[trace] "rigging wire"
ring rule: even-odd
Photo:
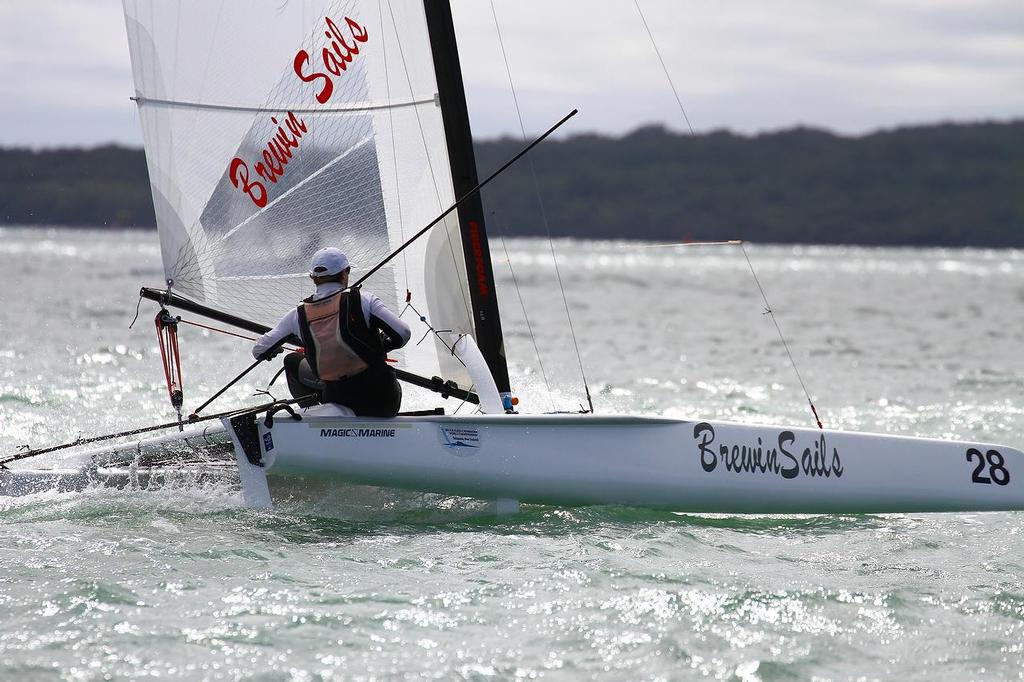
[[[778,333],[780,339],[807,400],[819,429],[823,429],[823,425],[815,406],[810,396],[779,323],[770,304],[769,303],[764,290],[755,271],[743,242],[739,242],[740,246],[756,285],[761,294],[765,307],[763,314],[770,316]]]
[[[682,247],[705,246],[732,245],[742,245],[742,240],[723,240],[721,241],[692,241],[673,243],[665,243],[643,244],[633,245],[634,248],[673,248]]]
[[[558,264],[547,215],[542,197],[534,163],[532,157],[527,159],[529,163],[530,171],[544,226],[548,244],[551,254],[564,308],[584,387],[590,414],[594,412],[593,403],[580,352],[579,347]],[[497,35],[520,127],[523,140],[527,140],[525,126],[514,83],[495,7],[494,0],[490,0],[490,5]]]
[[[454,331],[450,329],[437,330],[425,316],[414,306],[410,300],[406,304],[402,311],[398,317],[402,318],[407,310],[411,309],[421,322],[428,327],[428,330],[416,345],[419,345],[425,339],[432,334],[464,367],[466,363],[455,353],[454,344],[449,345],[440,334],[447,333],[451,334]]]
[[[459,412],[462,408],[468,401],[464,398],[462,401],[455,409],[452,413],[452,417]],[[468,390],[471,393],[475,388],[475,384],[472,384]],[[480,411],[478,406],[478,412]]]
[[[819,428],[824,428],[814,404],[810,396],[780,325],[768,300],[764,289],[758,277],[750,259],[743,240],[728,240],[726,241],[709,241],[643,245],[637,248],[665,248],[699,246],[740,246],[753,279],[761,295],[764,306],[762,314],[770,316],[785,350],[795,374],[811,409],[812,413]]]
[[[547,391],[549,402],[553,412],[555,407],[550,384],[544,366],[539,348],[518,282],[507,247],[506,241],[503,234],[499,234],[499,238],[508,264],[514,287],[521,307],[523,311],[525,321],[537,358],[542,377]],[[491,215],[494,220],[495,225],[499,227],[499,233],[503,232],[497,224],[497,220],[494,212],[492,210]]]
[[[661,65],[663,71],[674,95],[678,106],[690,132],[691,136],[696,136],[677,90],[675,86],[663,57],[641,8],[638,0],[634,0],[634,3],[640,16],[642,22]]]
[[[0,469],[7,469],[7,464],[40,455],[70,448],[77,446],[155,431],[180,427],[180,422],[175,421],[98,436],[90,437],[80,437],[74,441],[43,448],[25,450],[23,446],[18,452],[0,458]],[[257,414],[283,404],[289,405],[298,403],[302,398],[232,409],[214,414],[202,416],[189,422],[197,423],[248,413]]]
[[[381,41],[386,92],[388,117],[392,152],[392,159],[395,160],[394,167],[394,176],[398,219],[401,242],[405,242],[404,223],[402,212],[402,201],[397,158],[397,151],[390,82],[390,76],[388,65],[386,44],[387,44],[386,34]],[[406,291],[410,291],[407,256],[403,253],[403,267]],[[384,25],[382,0],[378,0],[378,17],[383,33]],[[396,40],[398,39],[396,30]]]
[[[760,292],[765,307],[763,314],[770,316],[813,414],[815,420],[819,429],[823,429],[823,425],[800,373],[787,341],[756,273],[743,242],[736,240],[722,242],[706,242],[702,244],[736,244],[740,246],[756,285]],[[633,0],[645,29],[678,105],[680,111],[692,137],[696,135],[663,57],[641,8],[638,0]],[[684,244],[673,245],[679,246]]]

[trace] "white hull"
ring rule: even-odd
[[[576,415],[503,415],[406,417],[384,420],[341,416],[330,406],[307,410],[301,422],[279,417],[270,429],[258,421],[259,456],[268,477],[299,475],[481,498],[561,505],[633,505],[695,512],[788,513],[1024,510],[1024,453],[1001,445],[720,422],[696,422],[644,417]]]
[[[286,485],[294,476],[502,501],[498,509],[515,509],[515,501],[571,506],[615,504],[698,512],[749,513],[860,513],[1024,510],[1024,453],[1001,445],[798,428],[641,417],[578,415],[523,415],[427,416],[374,419],[351,417],[335,406],[322,406],[306,410],[299,422],[280,412],[269,430],[260,419],[251,425],[250,454],[263,466],[252,466],[241,444],[235,449],[246,499],[253,506],[268,506],[263,476]],[[173,461],[210,464],[210,476],[228,475],[229,433],[215,426],[77,454],[52,470],[0,470],[0,495],[17,495],[49,490],[80,489],[90,484],[131,485],[182,474]]]
[[[229,435],[220,423],[201,426],[190,426],[183,431],[114,445],[87,449],[66,457],[51,469],[0,469],[0,496],[15,497],[53,490],[62,491],[81,490],[91,485],[109,485],[119,487],[136,484],[146,485],[151,481],[163,481],[182,474],[182,467],[187,465],[194,472],[196,463],[222,463],[234,461]],[[224,471],[210,471],[211,475],[222,476]]]

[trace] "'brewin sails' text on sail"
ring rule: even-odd
[[[349,17],[345,17],[345,23],[351,40],[346,39],[338,25],[331,18],[325,17],[327,29],[324,34],[331,42],[321,50],[321,57],[325,71],[305,71],[311,60],[310,54],[305,50],[298,50],[293,61],[293,71],[302,82],[319,85],[319,90],[314,97],[321,104],[327,104],[334,91],[334,81],[331,76],[340,77],[359,53],[358,43],[364,43],[370,38],[365,28]],[[256,173],[265,181],[275,184],[286,171],[286,167],[298,148],[303,135],[308,129],[306,122],[289,110],[284,125],[278,125],[278,119],[272,116],[270,121],[279,128],[262,150],[262,160],[253,166]],[[266,206],[268,199],[266,184],[251,178],[248,162],[235,156],[229,167],[229,176],[233,185],[247,195],[258,208]]]

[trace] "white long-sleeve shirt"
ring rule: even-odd
[[[398,347],[404,346],[411,337],[411,328],[388,308],[384,304],[377,296],[360,292],[363,315],[371,329],[375,326],[383,328],[384,332],[393,338],[402,340]],[[293,309],[285,315],[274,328],[257,339],[252,350],[253,357],[258,358],[280,340],[292,335],[301,338],[301,334],[297,309]],[[341,291],[343,287],[338,281],[318,285],[312,300],[320,300]]]

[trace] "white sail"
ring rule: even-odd
[[[414,0],[368,0],[257,2],[243,0],[162,2],[158,0],[124,0],[134,78],[166,275],[175,293],[269,326],[312,291],[307,274],[310,255],[323,246],[339,246],[350,256],[354,280],[456,201],[422,2]],[[365,283],[364,289],[376,294],[414,327],[414,342],[395,354],[402,367],[427,376],[438,374],[468,387],[468,376],[448,348],[449,335],[415,343],[430,327],[465,335],[473,332],[465,262],[455,213]]]

